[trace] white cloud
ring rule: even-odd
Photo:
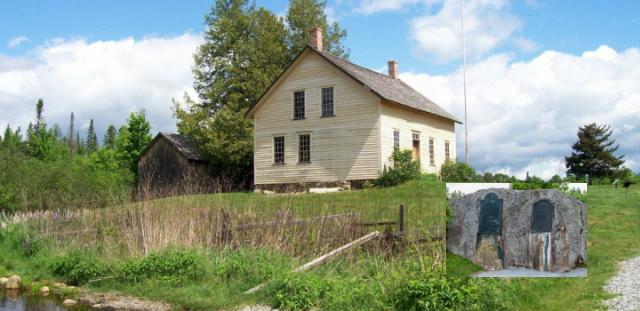
[[[509,0],[471,0],[464,3],[464,18],[467,53],[472,59],[480,57],[509,39],[516,30],[520,28],[521,20],[509,12]],[[427,15],[414,19],[411,24],[411,38],[418,44],[414,50],[415,55],[432,57],[435,61],[443,63],[462,58],[463,49],[461,35],[460,0],[445,0],[440,10],[434,15]]]
[[[539,48],[537,44],[531,40],[523,37],[517,37],[513,39],[513,41],[514,45],[521,50],[525,52],[531,52],[535,51]]]
[[[636,171],[640,171],[640,86],[640,49],[634,48],[618,52],[604,45],[594,50],[575,55],[553,51],[546,51],[529,61],[515,62],[506,54],[497,54],[468,66],[468,91],[470,163],[481,171],[507,171],[522,177],[526,172],[547,178],[554,174],[564,175],[564,156],[569,155],[579,126],[592,122],[610,124],[614,132],[614,137],[621,146],[619,154],[626,154],[627,166]],[[424,73],[405,72],[400,75],[402,79],[461,119],[463,114],[462,74],[459,70],[448,74],[435,76]],[[458,158],[464,158],[463,126],[457,126]]]
[[[101,133],[110,124],[120,125],[124,123],[129,113],[142,109],[146,110],[154,132],[176,130],[171,110],[172,98],[182,98],[185,91],[192,92],[192,72],[193,54],[201,41],[201,35],[185,34],[179,36],[163,38],[151,37],[138,40],[127,38],[122,40],[89,42],[79,39],[67,41],[55,40],[30,52],[35,56],[31,59],[15,58],[0,56],[0,127],[9,123],[14,127],[20,126],[24,128],[33,117],[35,104],[38,98],[43,98],[45,105],[45,116],[49,124],[58,123],[63,129],[67,127],[70,113],[74,111],[78,125],[87,123],[90,118],[95,118],[97,128]]]
[[[14,38],[9,41],[7,47],[10,48],[15,48],[24,43],[30,42],[30,41],[27,37],[23,36],[19,36]]]
[[[409,5],[415,4],[420,2],[424,2],[424,0],[362,0],[355,9],[356,12],[364,14],[371,14],[380,12],[385,11],[392,11],[401,9]]]

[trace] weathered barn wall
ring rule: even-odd
[[[585,204],[557,190],[530,190],[524,191],[505,189],[485,189],[450,201],[449,205],[455,214],[453,222],[447,226],[447,251],[467,258],[489,270],[507,267],[524,267],[547,271],[568,271],[582,263],[586,263],[587,208]],[[499,220],[499,234],[481,230],[484,221],[481,216],[481,207],[490,194],[495,194],[499,201],[491,204],[501,205]],[[551,205],[551,210],[541,209],[534,220],[534,205]],[[551,225],[546,225],[547,220]]]
[[[162,196],[178,194],[207,192],[212,183],[211,179],[207,173],[207,167],[205,163],[194,161],[190,161],[183,157],[166,139],[159,139],[153,143],[141,158],[138,163],[139,177],[138,190],[147,196]]]

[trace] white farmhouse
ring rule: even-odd
[[[280,191],[321,186],[336,186],[347,184],[357,187],[362,181],[378,178],[385,166],[391,165],[389,158],[395,148],[413,150],[414,159],[419,159],[423,172],[438,173],[441,165],[447,160],[456,159],[455,123],[461,123],[455,117],[397,78],[397,62],[389,61],[388,76],[354,64],[323,51],[322,46],[322,29],[316,28],[311,31],[309,43],[260,98],[246,113],[254,121],[254,164],[256,189]]]

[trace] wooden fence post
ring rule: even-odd
[[[404,232],[404,204],[400,204],[399,209],[399,219],[398,224],[399,232],[400,234]]]
[[[223,230],[222,235],[222,242],[224,246],[228,245],[231,242],[232,238],[232,226],[229,215],[228,215],[224,209],[225,208],[221,208],[222,216],[222,222],[223,220],[222,227]]]

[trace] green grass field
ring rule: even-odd
[[[604,283],[615,273],[618,262],[631,257],[640,256],[640,187],[633,187],[627,190],[610,186],[590,186],[588,192],[588,278],[542,279],[523,279],[503,280],[504,290],[508,292],[507,299],[513,310],[593,310],[604,309],[600,302],[612,296],[603,290]],[[458,276],[465,275],[478,271],[479,267],[466,260],[454,255],[447,254],[447,274]]]
[[[0,233],[0,276],[16,273],[22,276],[28,286],[36,282],[81,280],[84,289],[95,291],[117,291],[144,298],[169,302],[178,309],[203,310],[229,309],[233,306],[260,302],[291,310],[303,310],[313,306],[328,310],[393,310],[394,294],[406,281],[428,273],[443,271],[444,242],[440,241],[407,246],[406,251],[391,255],[366,245],[308,272],[293,275],[290,270],[323,252],[316,249],[317,235],[303,235],[310,240],[294,241],[303,244],[310,243],[311,252],[295,256],[280,244],[267,244],[263,247],[209,248],[199,241],[216,232],[215,228],[220,207],[228,212],[233,223],[273,220],[277,211],[288,210],[294,219],[349,212],[359,212],[362,221],[397,220],[399,203],[406,206],[406,230],[423,229],[430,235],[443,235],[445,211],[444,185],[431,175],[396,187],[326,194],[280,195],[265,195],[250,193],[236,193],[175,197],[69,214],[70,218],[38,220]],[[254,295],[242,295],[244,291],[266,281],[270,282],[265,290]],[[24,256],[24,237],[33,239],[34,250],[32,255]],[[144,254],[134,251],[143,248],[151,254],[161,254],[154,260],[145,260]],[[179,253],[164,253],[161,249],[174,249]],[[371,227],[366,230],[382,230],[384,227]],[[38,235],[44,233],[47,238],[37,239]]]

